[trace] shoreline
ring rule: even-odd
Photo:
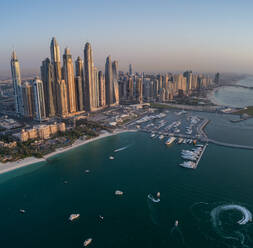
[[[108,133],[108,132],[102,134],[97,137],[91,139],[85,140],[81,140],[79,139],[74,142],[71,146],[63,148],[59,148],[55,151],[46,155],[42,158],[28,157],[24,159],[13,162],[1,163],[0,161],[0,174],[2,174],[21,168],[29,165],[34,164],[41,162],[47,162],[47,159],[59,154],[66,152],[81,146],[92,142],[97,140],[116,135],[123,133],[132,132],[138,132],[134,130],[116,130],[116,131],[112,133]]]

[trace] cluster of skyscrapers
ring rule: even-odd
[[[15,100],[16,113],[23,117],[35,119],[39,121],[56,116],[63,117],[67,117],[86,112],[93,112],[108,106],[113,106],[118,104],[141,103],[144,101],[164,102],[173,100],[175,96],[188,96],[197,91],[208,88],[212,85],[212,79],[207,76],[192,73],[192,71],[187,71],[183,73],[175,74],[168,73],[164,74],[152,75],[134,73],[132,65],[130,64],[128,73],[118,72],[118,61],[112,61],[110,56],[106,57],[105,72],[99,71],[94,65],[92,51],[90,43],[85,43],[83,60],[78,56],[75,62],[75,67],[69,48],[66,48],[63,55],[63,63],[61,63],[60,48],[55,38],[53,38],[50,45],[51,59],[47,58],[43,61],[41,67],[41,79],[37,78],[30,82],[21,83],[20,68],[15,52],[12,53],[11,62],[11,68]],[[219,74],[216,74],[215,81],[219,81]]]
[[[63,55],[63,64],[61,64],[60,49],[58,44],[55,38],[53,38],[50,45],[51,59],[47,58],[42,62],[41,69],[41,80],[37,77],[31,82],[27,82],[21,83],[20,68],[18,60],[15,52],[12,53],[11,62],[11,67],[15,100],[16,113],[27,118],[33,118],[40,121],[48,117],[52,117],[56,116],[65,117],[88,111],[89,112],[98,110],[107,106],[117,105],[119,101],[118,72],[118,61],[112,61],[110,56],[107,57],[105,67],[105,74],[94,66],[91,45],[87,42],[84,48],[84,61],[79,56],[75,62],[75,68],[70,50],[66,48]]]
[[[120,73],[119,78],[119,91],[120,99],[122,103],[126,102],[134,102],[139,103],[143,100],[147,101],[162,102],[173,100],[175,96],[189,96],[198,91],[208,88],[212,85],[212,80],[209,76],[205,76],[201,74],[195,74],[191,71],[187,71],[183,73],[178,74],[174,74],[168,73],[161,75],[162,74],[154,75],[144,75],[146,74],[138,75],[137,73],[133,74],[132,69],[132,65],[129,65],[129,74]]]

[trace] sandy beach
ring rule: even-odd
[[[14,170],[33,164],[41,162],[46,162],[48,158],[52,157],[58,154],[74,149],[78,147],[100,139],[105,138],[111,136],[117,135],[121,133],[132,132],[137,132],[134,130],[117,130],[112,133],[107,132],[99,135],[98,137],[86,140],[76,140],[71,146],[63,148],[59,148],[55,151],[46,155],[42,158],[29,157],[24,159],[20,160],[14,162],[0,163],[0,174],[1,174]]]

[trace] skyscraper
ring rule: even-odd
[[[85,45],[84,52],[84,69],[85,87],[85,99],[84,97],[85,104],[85,108],[87,111],[91,111],[95,110],[94,102],[93,97],[94,86],[93,77],[93,64],[92,51],[90,43],[86,43]]]
[[[68,111],[67,94],[67,90],[65,82],[65,80],[61,80],[58,84],[57,82],[57,90],[58,96],[57,94],[58,104],[58,112],[60,116],[64,117],[68,115]]]
[[[53,77],[54,75],[53,85],[52,89],[53,89],[54,100],[54,104],[56,108],[56,112],[59,114],[60,114],[58,109],[59,99],[57,98],[59,94],[60,93],[56,91],[61,87],[57,84],[60,84],[61,82],[62,74],[61,70],[60,53],[60,48],[54,36],[51,41],[50,49],[51,53],[51,62],[53,66]]]
[[[84,63],[80,56],[78,56],[76,61],[75,64],[76,73],[76,77],[80,77],[81,78],[82,88],[82,98],[83,104],[82,111],[84,108],[84,104],[85,92],[84,77]]]
[[[137,78],[136,85],[136,99],[138,103],[142,103],[143,99],[143,89],[142,80],[141,78]]]
[[[76,99],[75,92],[76,94],[75,88],[74,69],[73,64],[72,57],[68,48],[66,48],[63,57],[63,71],[64,79],[66,84],[67,92],[68,111],[69,113],[73,113],[76,112]]]
[[[84,104],[83,103],[83,95],[82,82],[82,78],[80,76],[76,76],[75,78],[75,82],[76,96],[77,110],[79,111],[83,111]]]
[[[41,121],[46,118],[46,112],[45,107],[44,94],[43,85],[42,81],[37,78],[36,77],[33,81],[33,90],[34,102],[35,118],[36,120]]]
[[[132,102],[133,98],[133,80],[131,76],[128,80],[127,91],[127,96],[128,100],[131,100]]]
[[[112,65],[113,79],[113,102],[117,104],[119,104],[119,92],[118,77],[118,61],[113,61]]]
[[[41,77],[43,84],[44,94],[46,109],[46,114],[48,117],[52,117],[55,116],[56,111],[54,110],[56,109],[55,104],[54,98],[56,97],[54,94],[54,90],[53,86],[54,82],[53,83],[54,75],[53,77],[54,71],[53,66],[50,62],[49,58],[46,58],[43,62],[42,60],[41,73]]]
[[[108,106],[112,105],[113,103],[113,78],[112,67],[111,56],[108,56],[106,60],[105,69],[105,76],[106,94],[106,102]]]
[[[99,104],[102,108],[103,107],[106,105],[106,92],[105,83],[104,76],[102,71],[99,71],[98,75],[99,89]]]
[[[14,91],[15,105],[15,109],[17,114],[19,114],[23,115],[23,107],[21,89],[21,83],[20,68],[18,59],[17,59],[15,51],[13,51],[11,58],[11,68],[13,87]]]
[[[96,67],[94,65],[93,68],[93,83],[94,81],[93,86],[93,106],[96,108],[100,107],[99,106],[99,88],[98,75],[98,71]]]
[[[28,82],[25,82],[21,87],[22,91],[22,95],[24,110],[24,117],[29,118],[33,118],[34,110],[34,97],[33,89],[32,85]]]
[[[133,75],[133,71],[132,64],[129,64],[129,76],[132,76]]]

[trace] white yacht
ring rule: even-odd
[[[84,247],[88,246],[92,241],[92,238],[89,238],[85,240],[83,244]]]
[[[115,195],[123,195],[123,191],[117,190],[115,191]]]
[[[165,144],[168,145],[172,144],[176,139],[175,137],[170,137],[166,142]]]
[[[196,163],[195,163],[191,161],[185,161],[179,165],[185,168],[196,169]]]
[[[69,218],[70,221],[72,221],[80,217],[80,214],[71,214]]]
[[[110,160],[114,160],[114,157],[112,156],[109,157]]]
[[[179,223],[179,221],[177,219],[175,222],[175,226],[177,227]]]

